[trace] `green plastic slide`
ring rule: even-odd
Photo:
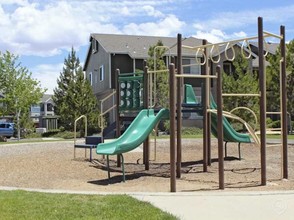
[[[229,142],[247,143],[251,143],[250,137],[249,134],[240,133],[236,131],[225,117],[223,117],[223,129],[224,141]],[[214,113],[212,113],[211,116],[211,128],[213,135],[217,137],[217,115]],[[212,96],[210,98],[210,106],[212,109],[216,109],[217,107],[217,106]]]
[[[117,139],[111,142],[105,143],[101,143],[97,145],[96,152],[97,154],[106,155],[107,157],[108,179],[110,179],[109,160],[109,155],[119,155],[122,161],[123,182],[125,180],[124,163],[124,159],[123,154],[132,150],[136,148],[143,143],[152,131],[153,129],[160,120],[168,117],[169,113],[168,109],[162,109],[155,115],[153,109],[145,109],[141,110],[139,114],[123,134]]]
[[[96,151],[97,154],[108,155],[115,155],[120,154],[131,151],[136,148],[145,141],[145,140],[159,121],[164,118],[168,117],[169,113],[168,109],[162,109],[155,115],[153,109],[145,109],[141,110],[139,114],[123,134],[117,139],[111,142],[98,144]]]
[[[184,86],[185,90],[184,103],[187,104],[199,104],[199,102],[196,97],[193,89],[192,85],[186,84]]]

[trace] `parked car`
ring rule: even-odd
[[[6,138],[11,138],[11,137],[16,135],[16,131],[14,127],[14,123],[11,123],[4,122],[0,123],[0,136],[2,136],[5,142]]]

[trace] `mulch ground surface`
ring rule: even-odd
[[[14,144],[0,145],[0,186],[28,188],[72,190],[106,192],[170,192],[170,152],[169,139],[158,139],[156,150],[152,139],[150,149],[150,163],[149,170],[145,170],[142,151],[140,147],[135,151],[124,154],[125,162],[126,182],[122,182],[122,175],[121,168],[116,165],[116,156],[110,156],[111,177],[108,181],[106,165],[106,160],[101,156],[93,152],[93,161],[89,162],[89,151],[85,159],[85,149],[76,149],[76,158],[74,159],[74,146],[72,141],[50,142],[23,144]],[[289,180],[282,180],[281,147],[267,145],[267,170],[266,174],[267,180],[267,186],[261,186],[260,149],[253,144],[241,144],[242,160],[238,160],[238,148],[236,143],[228,143],[228,155],[225,159],[224,165],[225,175],[225,190],[266,190],[294,190],[294,146],[289,144],[288,153]],[[219,186],[217,141],[212,139],[211,164],[208,168],[208,172],[203,172],[202,157],[203,151],[201,139],[183,139],[181,177],[176,179],[176,191],[183,192],[218,190]]]

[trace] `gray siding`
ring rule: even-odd
[[[115,73],[116,69],[119,69],[121,73],[129,73],[133,72],[133,60],[129,55],[125,54],[116,54],[111,56],[111,66],[112,72],[111,83],[111,87],[114,88],[115,86]]]
[[[88,65],[86,72],[86,76],[89,81],[89,75],[92,71],[92,86],[94,94],[97,94],[102,93],[110,88],[110,76],[110,62],[110,55],[105,51],[103,47],[99,44],[98,47],[98,51],[90,56],[89,62]],[[103,66],[104,74],[104,78],[101,82],[99,70],[100,71],[101,66]]]

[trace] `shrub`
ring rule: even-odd
[[[45,131],[42,135],[42,137],[50,137],[54,136],[60,132],[60,130],[58,129],[53,129],[51,130],[50,130],[46,132]]]
[[[202,129],[195,127],[184,127],[182,130],[182,135],[194,135],[203,134],[203,129]]]
[[[74,132],[68,131],[63,131],[65,132],[60,132],[54,135],[54,137],[57,137],[65,139],[73,139],[74,137]],[[77,132],[76,135],[77,138],[80,138],[81,137],[79,132]]]
[[[41,135],[43,134],[34,132],[29,134],[25,137],[28,138],[40,138],[43,136]]]

